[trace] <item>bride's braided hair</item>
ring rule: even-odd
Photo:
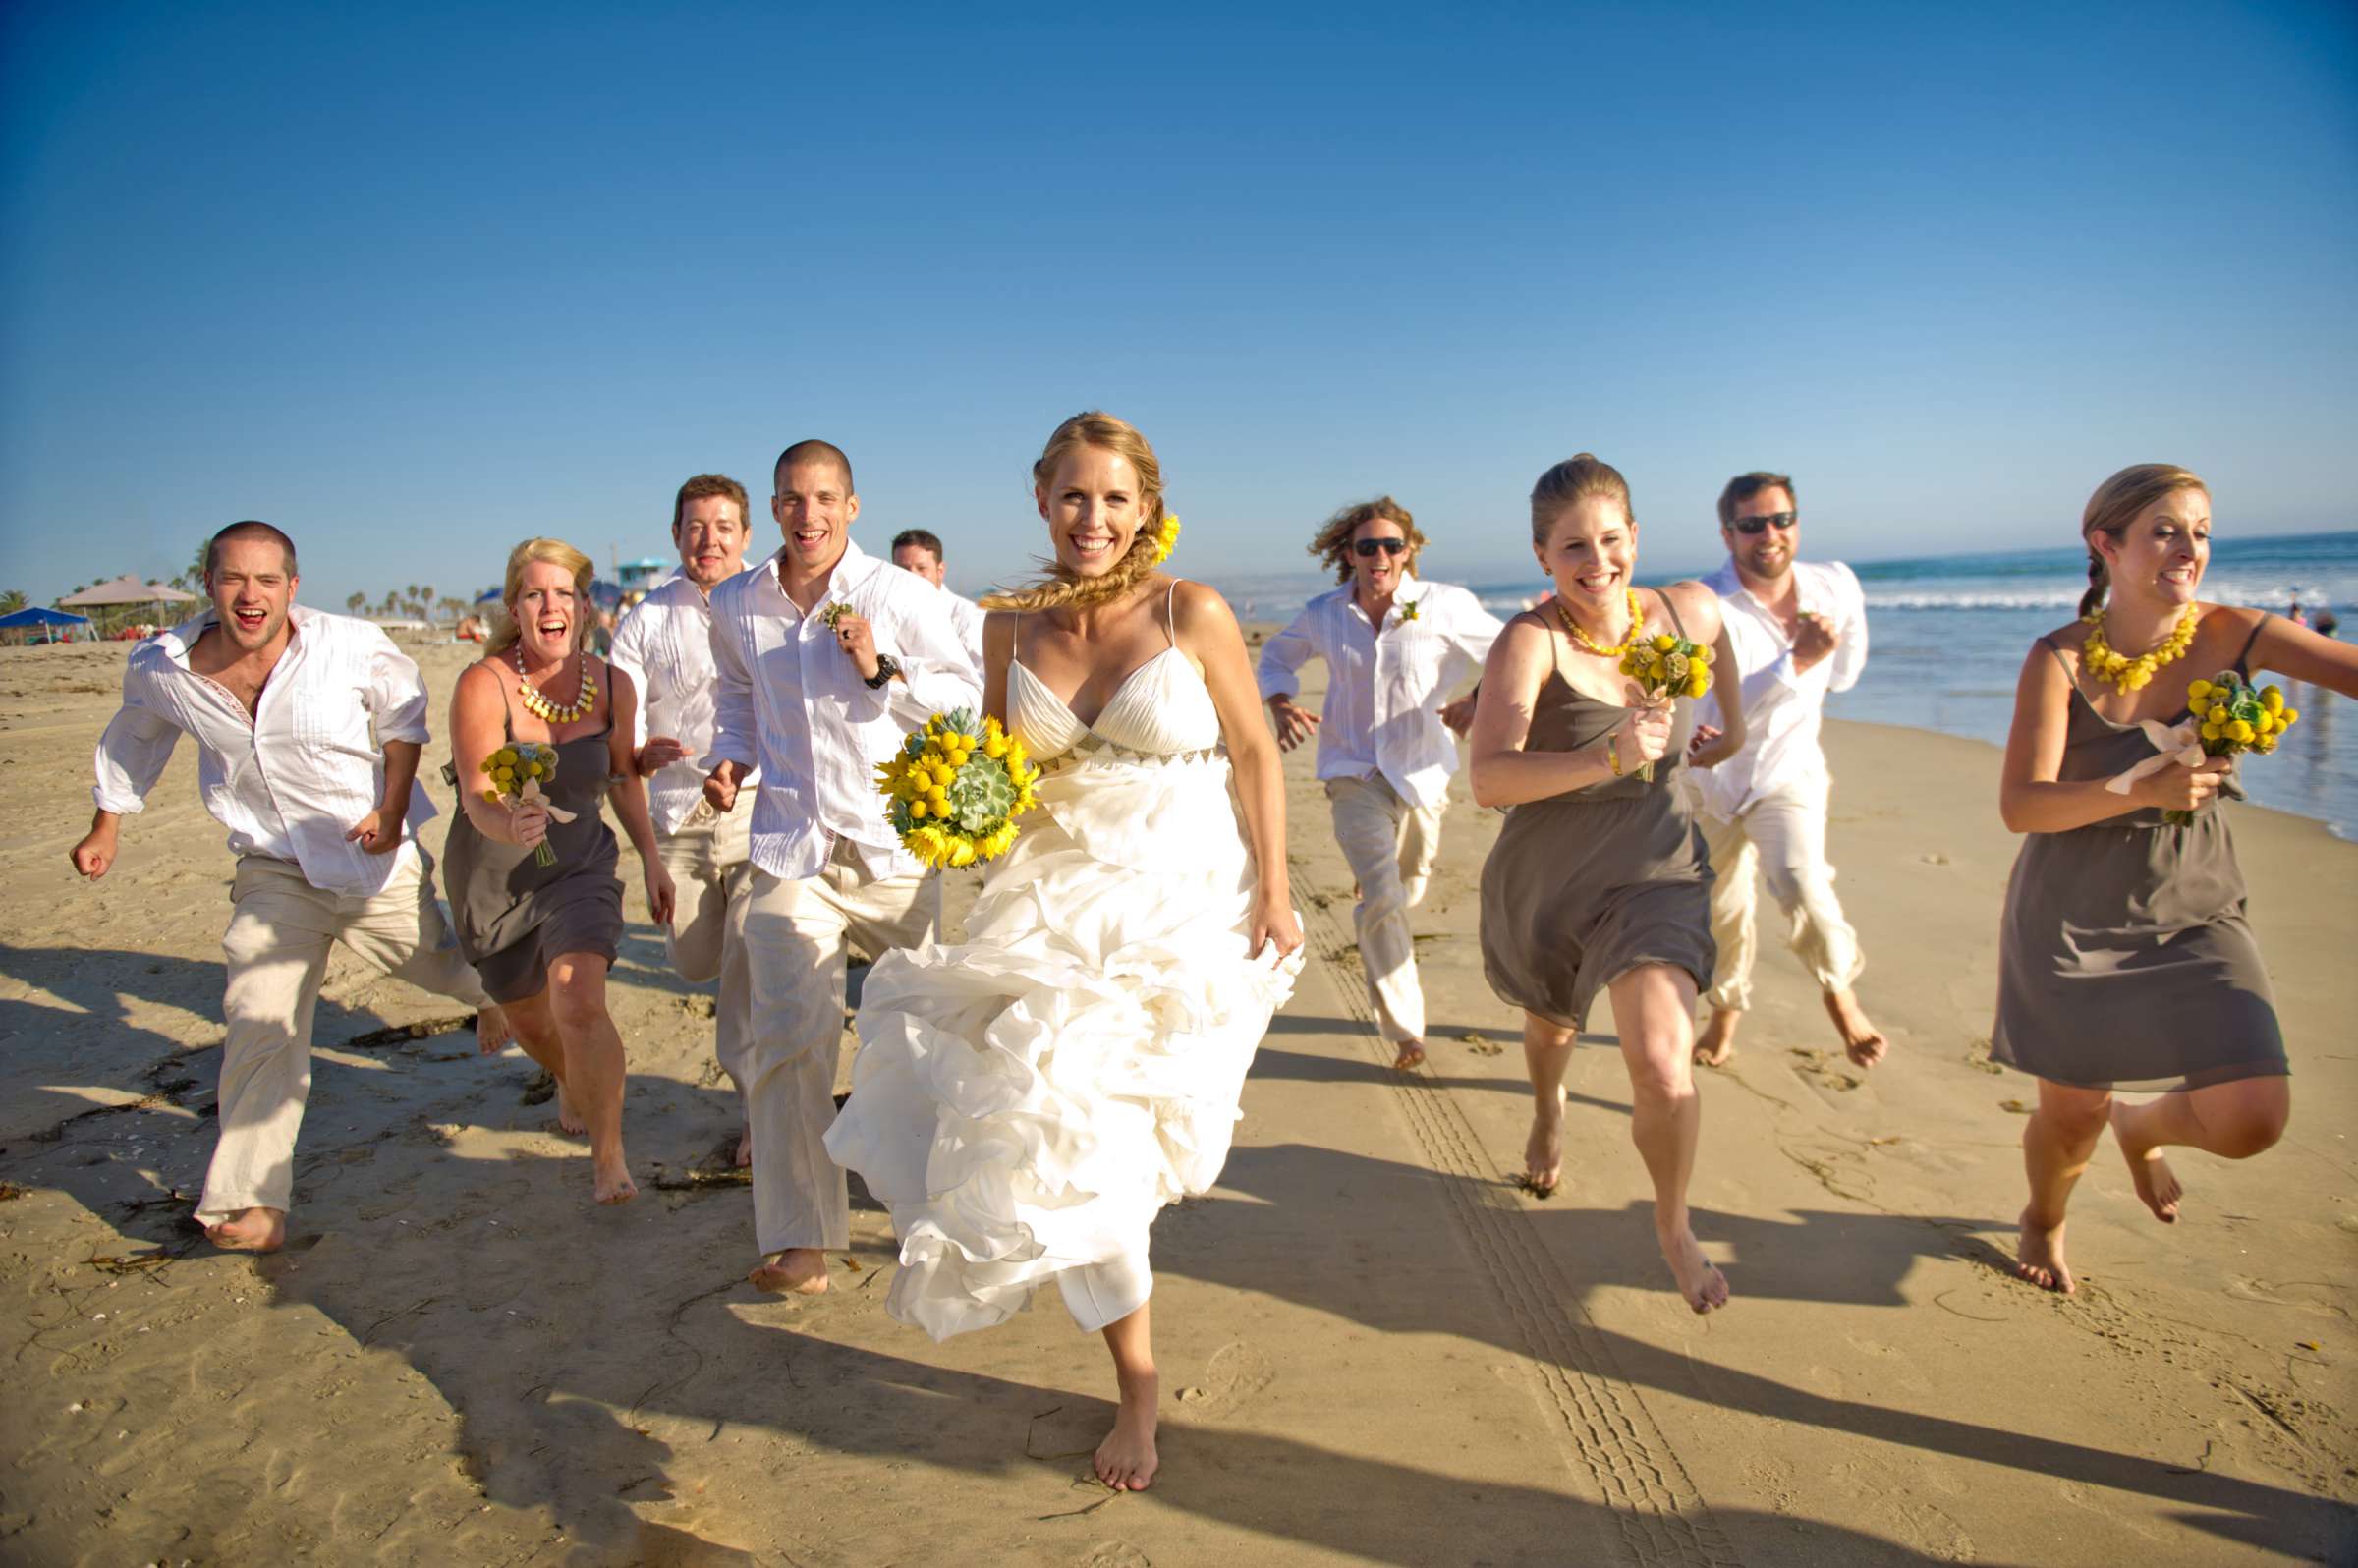
[[[1067,454],[1082,447],[1095,447],[1125,458],[1138,476],[1143,505],[1139,530],[1127,553],[1108,571],[1096,577],[1083,577],[1051,558],[1040,561],[1046,575],[1028,587],[987,594],[978,602],[986,610],[1030,611],[1060,607],[1086,608],[1119,599],[1157,566],[1157,539],[1164,517],[1163,483],[1157,459],[1144,435],[1124,420],[1093,410],[1068,418],[1054,431],[1032,471],[1035,489],[1043,493],[1053,480],[1057,467]]]

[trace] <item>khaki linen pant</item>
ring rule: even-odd
[[[753,979],[754,1029],[747,1087],[753,1136],[755,1215],[758,1250],[765,1256],[797,1248],[841,1248],[849,1245],[848,1185],[822,1144],[836,1114],[832,1094],[841,1045],[849,946],[857,945],[871,960],[893,949],[929,941],[939,926],[943,894],[938,876],[870,877],[848,841],[839,841],[827,865],[814,876],[785,880],[756,867],[744,941]]]
[[[1823,991],[1848,990],[1864,967],[1855,930],[1845,918],[1834,890],[1835,871],[1825,859],[1825,830],[1830,780],[1821,773],[1758,798],[1734,820],[1720,819],[1699,809],[1696,814],[1715,875],[1712,895],[1712,935],[1719,955],[1713,984],[1703,999],[1713,1009],[1746,1010],[1751,1004],[1751,974],[1757,951],[1755,869],[1759,870],[1789,922],[1788,942]]]
[[[459,952],[445,914],[434,896],[430,863],[421,847],[416,868],[400,869],[373,895],[341,895],[314,888],[294,863],[258,855],[241,856],[232,886],[233,914],[222,942],[227,974],[224,1003],[226,1038],[218,1092],[218,1141],[196,1215],[212,1224],[250,1207],[289,1208],[295,1148],[311,1080],[310,1045],[316,1000],[332,943],[338,942],[383,973],[478,1009],[490,1004],[479,980]]]
[[[668,954],[676,974],[693,984],[718,980],[715,1043],[717,1061],[736,1089],[742,1108],[747,1105],[754,1036],[754,991],[745,932],[752,902],[755,868],[750,862],[751,794],[733,812],[719,814],[703,804],[675,831],[658,836],[658,855],[677,885],[676,917],[667,933]]]
[[[1444,804],[1412,806],[1380,774],[1366,778],[1333,778],[1325,782],[1336,839],[1360,888],[1354,915],[1357,944],[1382,1037],[1396,1043],[1423,1037],[1426,1026],[1424,999],[1415,966],[1410,911],[1422,901],[1437,854]]]

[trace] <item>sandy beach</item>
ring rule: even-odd
[[[2058,1299],[2009,1277],[2029,1083],[1987,1062],[2000,892],[2015,849],[1994,812],[1995,750],[1917,730],[1831,724],[1834,864],[1870,960],[1860,992],[1894,1047],[1872,1075],[1845,1063],[1800,967],[1771,946],[1737,1057],[1707,1075],[1695,1225],[1735,1293],[1727,1313],[1691,1316],[1658,1262],[1608,1013],[1574,1063],[1565,1189],[1542,1203],[1513,1188],[1530,1113],[1515,1016],[1488,993],[1475,937],[1480,868],[1499,818],[1459,800],[1417,930],[1433,1036],[1429,1069],[1399,1077],[1372,1029],[1350,941],[1350,888],[1306,750],[1288,757],[1291,854],[1315,961],[1261,1051],[1220,1189],[1166,1212],[1154,1231],[1163,1471],[1151,1491],[1113,1497],[1088,1478],[1088,1454],[1111,1416],[1106,1358],[1050,1298],[1000,1329],[935,1345],[883,1311],[894,1249],[880,1209],[861,1206],[830,1296],[788,1303],[752,1292],[750,1194],[707,1167],[736,1125],[703,993],[673,979],[653,928],[634,924],[613,980],[631,1069],[626,1127],[642,1199],[594,1210],[586,1146],[561,1135],[519,1051],[482,1060],[447,1003],[371,975],[339,950],[323,992],[289,1250],[265,1259],[215,1253],[187,1223],[211,1147],[230,854],[198,801],[186,743],[103,883],[83,885],[65,856],[89,819],[89,749],[116,704],[126,645],[0,650],[0,835],[17,874],[0,938],[0,1562],[35,1564],[2243,1564],[2358,1558],[2358,848],[2296,816],[2237,807],[2233,823],[2295,1063],[2295,1120],[2278,1148],[2243,1164],[2173,1152],[2190,1197],[2174,1229],[2146,1214],[2107,1140],[2072,1209],[2078,1297]],[[448,824],[446,695],[471,649],[420,644],[438,732],[424,770]]]

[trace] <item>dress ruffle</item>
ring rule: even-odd
[[[1229,1150],[1243,1080],[1274,1009],[1289,996],[1301,955],[1282,965],[1247,958],[1253,869],[1220,757],[1161,762],[1081,761],[1043,782],[1040,806],[969,915],[967,942],[888,953],[865,980],[852,1096],[827,1138],[828,1150],[890,1208],[902,1253],[888,1307],[937,1339],[1002,1321],[1060,1271],[1141,1253],[1159,1207],[1213,1185]]]

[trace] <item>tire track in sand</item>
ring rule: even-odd
[[[1576,1288],[1531,1232],[1523,1209],[1508,1199],[1470,1122],[1453,1097],[1403,1076],[1393,1090],[1430,1167],[1455,1179],[1444,1184],[1459,1227],[1512,1322],[1547,1408],[1561,1421],[1566,1464],[1591,1479],[1618,1523],[1627,1561],[1641,1565],[1675,1564],[1704,1568],[1739,1568],[1735,1552],[1633,1385],[1618,1370],[1608,1345],[1577,1299]],[[1393,1050],[1382,1040],[1358,966],[1355,937],[1330,910],[1341,898],[1310,882],[1295,866],[1295,888],[1309,926],[1309,944],[1346,1010],[1361,1024],[1372,1056],[1388,1069]],[[1324,955],[1348,954],[1350,963]]]

